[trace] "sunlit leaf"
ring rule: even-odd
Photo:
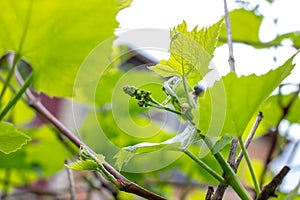
[[[189,82],[192,86],[196,85],[201,79],[209,70],[208,65],[213,56],[213,53],[215,49],[221,27],[223,23],[223,20],[220,21],[209,27],[199,30],[196,26],[192,31],[188,31],[187,24],[184,22],[173,29],[170,34],[171,43],[170,44],[170,51],[171,55],[169,59],[160,61],[156,66],[148,67],[154,71],[158,74],[164,77],[173,76],[179,76],[181,77],[186,76]]]
[[[87,3],[83,3],[80,1],[73,1],[69,0],[65,1],[55,0],[51,1],[43,0],[25,0],[21,1],[15,0],[2,0],[0,3],[1,10],[0,17],[0,52],[2,54],[7,51],[14,51],[20,54],[23,58],[29,62],[33,69],[34,73],[34,79],[33,83],[38,92],[42,91],[52,96],[71,96],[75,77],[81,64],[90,52],[94,48],[104,40],[112,36],[114,29],[117,25],[115,18],[117,10],[117,1],[92,0]],[[98,59],[108,59],[104,55]],[[108,47],[106,51],[111,51]]]
[[[26,144],[27,142],[31,140],[30,137],[19,131],[11,124],[6,122],[0,122],[0,151],[1,151],[6,154],[8,154],[16,151],[22,148],[22,146]]]
[[[66,166],[71,169],[76,170],[97,170],[98,166],[98,165],[95,161],[91,160],[78,160],[74,162],[67,165]]]
[[[276,69],[271,71],[264,75],[259,76],[253,75],[237,77],[235,73],[230,73],[219,81],[216,82],[212,88],[209,88],[204,97],[199,99],[200,119],[198,128],[205,133],[210,132],[210,128],[216,131],[220,131],[216,134],[229,134],[235,136],[241,136],[243,133],[248,123],[259,107],[273,91],[290,73],[294,67],[292,63],[294,55],[281,66]],[[217,126],[220,130],[215,130]],[[224,91],[222,92],[222,87]]]

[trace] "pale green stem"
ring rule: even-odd
[[[258,181],[255,174],[251,161],[245,146],[242,140],[242,137],[241,136],[239,137],[238,138],[241,148],[246,160],[246,162],[250,171],[251,175],[255,188],[256,194],[259,195],[261,191],[259,185]]]
[[[160,105],[150,105],[153,107],[159,109],[165,110],[179,115],[184,115],[182,113],[176,110],[172,109],[171,108]]]
[[[32,79],[32,74],[30,74],[28,78],[24,84],[21,88],[14,96],[2,111],[1,110],[0,117],[0,122],[10,110],[18,101],[29,87],[31,85]]]
[[[250,200],[252,199],[240,181],[237,177],[235,173],[231,167],[227,162],[223,156],[220,152],[216,152],[218,153],[213,154],[216,159],[222,168],[224,172],[224,176],[226,183],[228,183],[235,191],[239,196],[241,199],[246,200]],[[200,136],[211,151],[213,149],[213,145],[209,138],[201,134],[200,135]]]
[[[192,101],[191,101],[188,89],[187,81],[185,76],[183,76],[182,79],[183,84],[187,100],[188,104],[190,107],[191,109],[193,106]]]
[[[7,88],[9,85],[11,79],[13,75],[18,62],[20,58],[18,54],[15,54],[14,57],[12,66],[8,74],[5,82],[0,95],[0,104],[1,102],[3,97],[5,93]]]
[[[216,179],[221,183],[225,183],[225,182],[224,178],[211,168],[207,165],[201,160],[192,153],[190,151],[186,150],[182,151],[187,155],[193,160],[201,167],[205,170]]]

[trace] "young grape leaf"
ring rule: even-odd
[[[220,131],[214,134],[229,134],[235,136],[241,136],[243,133],[248,123],[259,107],[273,91],[290,73],[294,67],[293,60],[296,54],[295,54],[282,65],[276,69],[271,71],[264,75],[259,76],[253,75],[237,77],[235,73],[230,73],[215,83],[213,87],[208,89],[204,97],[199,99],[199,106],[200,118],[198,127],[206,134],[213,130],[214,131]]]
[[[26,144],[27,142],[31,140],[31,138],[23,133],[17,130],[12,124],[5,122],[0,122],[0,151],[1,151],[6,154],[8,154],[16,151],[22,148],[22,146]]]
[[[91,160],[78,160],[74,162],[67,165],[65,166],[67,167],[74,170],[97,170],[98,166],[98,165],[95,161]]]
[[[13,51],[19,54],[32,65],[34,73],[34,79],[33,83],[38,92],[42,91],[52,96],[71,96],[75,77],[81,64],[85,58],[95,47],[106,39],[111,37],[117,24],[115,17],[118,10],[117,1],[96,0],[92,0],[87,3],[69,0],[64,1],[56,0],[49,1],[43,0],[25,0],[21,1],[15,0],[1,0],[0,5],[1,9],[0,16],[0,51],[1,56],[5,51]],[[101,54],[98,58],[105,60],[110,48],[106,48],[106,53]],[[105,64],[93,69],[98,70],[105,67]]]
[[[255,14],[255,11],[250,11],[242,9],[238,9],[231,12],[230,13],[230,18],[232,37],[233,41],[239,42],[243,42],[257,48],[265,47],[264,45],[260,46],[260,41],[258,36],[259,30],[263,17]],[[217,45],[219,45],[223,44],[227,42],[226,28],[227,27],[223,26],[220,32],[220,37],[219,41],[221,42]]]
[[[170,39],[171,39],[169,52],[171,53],[169,60],[162,60],[156,65],[148,68],[154,71],[158,74],[164,77],[172,76],[187,77],[188,81],[192,86],[197,84],[201,79],[209,70],[208,66],[213,56],[213,53],[216,47],[220,30],[223,24],[223,19],[213,25],[207,28],[202,28],[199,32],[196,26],[192,31],[188,31],[186,22],[184,22],[173,29],[170,34]]]
[[[215,154],[221,151],[226,145],[232,141],[233,137],[228,135],[224,135],[226,136],[222,136],[222,138],[218,140],[211,150],[212,154]]]
[[[187,147],[198,139],[197,135],[197,131],[194,127],[193,125],[189,124],[184,130],[184,131],[172,138],[160,143],[151,143],[145,142],[137,144],[133,146],[130,146],[122,148],[114,157],[116,160],[116,166],[120,169],[124,164],[128,163],[131,158],[136,154],[146,153],[151,152],[162,150],[174,150],[174,151],[186,149]]]

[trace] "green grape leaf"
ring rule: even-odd
[[[233,137],[228,135],[224,135],[226,136],[222,136],[222,138],[216,142],[216,143],[213,147],[211,151],[213,155],[214,154],[215,154],[221,151],[226,145],[232,141]]]
[[[119,10],[121,10],[125,8],[129,7],[132,2],[132,0],[118,0],[118,6]]]
[[[260,106],[274,90],[290,73],[294,67],[293,60],[296,54],[295,54],[281,66],[274,70],[269,71],[268,73],[260,76],[253,75],[237,77],[235,73],[230,73],[215,83],[213,87],[208,89],[203,98],[199,98],[199,106],[200,118],[198,127],[206,134],[213,130],[217,134],[229,134],[235,136],[241,136],[250,120]]]
[[[271,44],[278,45],[285,39],[289,39],[293,42],[293,46],[298,49],[299,49],[300,45],[300,31],[295,31],[297,32],[292,32],[284,34],[278,36],[273,40],[268,43]]]
[[[198,31],[198,29],[196,26],[192,31],[188,31],[186,21],[171,30],[170,37],[171,40],[169,53],[170,51],[171,55],[168,60],[161,60],[157,65],[149,67],[149,68],[158,74],[164,77],[175,76],[183,77],[183,76],[187,77],[188,81],[192,86],[197,84],[201,79],[209,70],[208,66],[213,56],[213,53],[216,47],[220,30],[223,24],[223,19],[210,27],[204,28]]]
[[[236,42],[240,42],[248,44],[253,46],[257,48],[261,47],[259,48],[266,47],[263,45],[260,46],[261,43],[258,36],[259,30],[263,17],[255,14],[255,11],[250,11],[242,9],[238,9],[231,12],[230,13],[230,21],[232,36],[233,41]],[[227,27],[223,26],[220,33],[219,44],[219,45],[223,44],[227,42],[226,28]]]
[[[7,51],[13,51],[29,62],[33,69],[34,73],[34,79],[33,83],[38,92],[42,91],[51,96],[71,96],[73,87],[74,80],[81,64],[85,58],[95,47],[106,39],[112,36],[117,24],[115,17],[118,10],[116,1],[96,0],[92,0],[87,3],[69,0],[65,1],[55,0],[50,1],[42,0],[25,0],[21,1],[15,0],[2,0],[0,3],[1,10],[0,17],[0,52],[2,54]],[[106,52],[110,52],[110,48],[106,48]],[[106,54],[102,57],[107,60]]]
[[[5,122],[0,122],[0,151],[1,151],[6,154],[8,154],[16,151],[22,148],[22,146],[26,144],[27,142],[31,140],[31,138],[23,133],[17,130],[12,124]]]
[[[98,165],[95,161],[91,160],[78,160],[74,162],[67,165],[65,166],[67,167],[74,170],[97,170],[98,166]]]
[[[145,142],[137,144],[133,146],[130,146],[122,148],[114,157],[116,160],[116,165],[120,170],[124,164],[128,163],[131,158],[136,154],[147,153],[162,150],[171,150],[178,151],[186,149],[189,145],[198,140],[198,136],[197,131],[193,125],[189,124],[183,131],[174,137],[163,142],[159,143],[151,143]]]

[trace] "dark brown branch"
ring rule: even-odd
[[[205,200],[212,200],[212,197],[214,192],[214,188],[212,186],[208,186],[208,190],[206,195]]]
[[[65,126],[53,115],[49,112],[36,96],[34,95],[32,91],[28,89],[27,91],[26,89],[26,95],[28,99],[28,104],[38,113],[42,116],[48,121],[56,128],[66,137],[74,144],[79,148],[84,147],[88,149],[92,152],[93,152],[90,148],[79,139]],[[167,199],[143,188],[135,183],[132,182],[126,178],[122,175],[108,163],[104,161],[103,165],[108,172],[115,177],[116,180],[123,186],[119,189],[126,192],[135,194],[142,197],[149,199],[158,200],[162,200]],[[16,72],[16,78],[18,81],[20,85],[21,85],[25,84],[20,74]]]
[[[287,166],[284,166],[280,172],[276,175],[270,183],[265,186],[260,194],[256,199],[257,200],[266,200],[270,198],[271,197],[277,197],[277,195],[275,193],[278,187],[282,181],[283,179],[287,174],[290,170],[291,169]]]

